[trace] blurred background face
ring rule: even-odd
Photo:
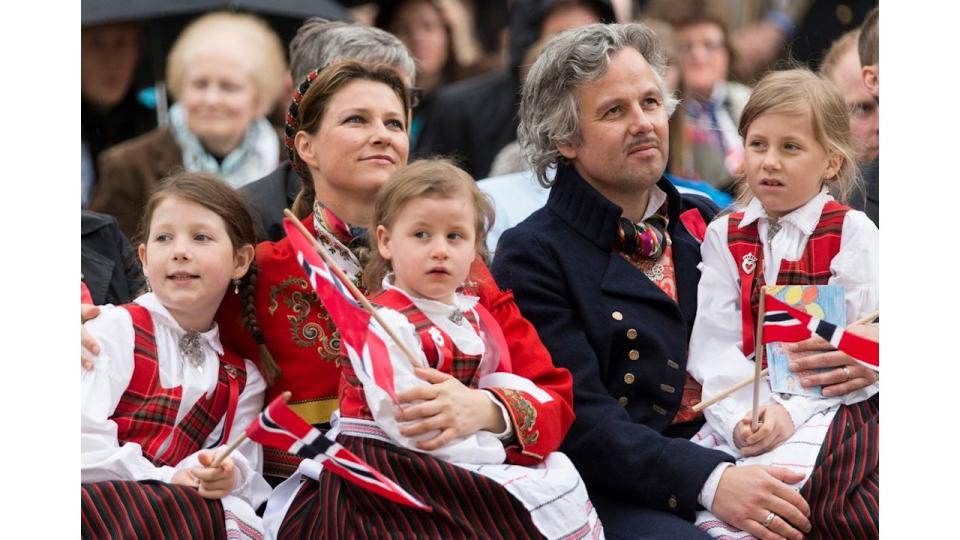
[[[81,32],[81,86],[83,98],[103,108],[110,108],[118,104],[126,94],[133,78],[139,55],[139,28],[131,22],[83,28]]]
[[[729,56],[724,39],[723,30],[714,23],[705,22],[682,27],[676,31],[677,44],[680,51],[683,75],[688,92],[698,99],[709,99],[715,84],[726,79],[729,65]]]
[[[855,47],[851,47],[841,58],[832,72],[830,78],[838,88],[850,111],[849,121],[851,132],[851,142],[859,164],[869,163],[877,158],[879,154],[879,109],[876,102],[863,83],[858,53]]]
[[[183,87],[179,93],[180,101],[186,112],[188,127],[201,141],[208,151],[224,157],[242,142],[248,127],[261,113],[257,108],[257,91],[246,66],[236,52],[218,51],[208,51],[194,56],[186,66]]]
[[[397,10],[394,20],[389,30],[400,39],[417,61],[418,69],[418,80],[424,85],[438,76],[448,60],[449,38],[440,13],[432,3],[426,0],[412,0],[402,4]]]

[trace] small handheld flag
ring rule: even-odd
[[[298,259],[308,279],[333,321],[341,337],[341,342],[354,368],[361,374],[370,378],[396,402],[393,369],[385,343],[371,328],[371,313],[365,310],[351,297],[344,284],[335,274],[299,229],[290,218],[283,220],[287,236],[297,253]]]
[[[843,328],[827,322],[783,302],[768,293],[765,298],[767,307],[763,321],[763,342],[797,342],[818,335],[868,368],[879,372],[879,343],[848,331]]]
[[[321,463],[322,467],[352,483],[395,502],[430,512],[433,508],[425,504],[397,484],[374,469],[362,459],[325,435],[302,419],[285,404],[290,394],[285,393],[272,401],[251,423],[245,431],[249,438],[263,445],[295,454],[306,459],[313,459]]]

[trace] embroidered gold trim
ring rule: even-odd
[[[524,397],[521,391],[507,388],[499,388],[498,390],[507,402],[506,405],[513,413],[515,423],[519,424],[517,427],[517,437],[523,447],[535,444],[539,437],[539,430],[533,429],[537,418],[537,410],[528,399]],[[516,422],[521,419],[523,422]]]
[[[315,346],[320,357],[327,362],[338,362],[340,354],[340,336],[326,310],[321,307],[317,310],[316,317],[320,322],[309,320],[314,305],[319,305],[319,299],[304,278],[291,277],[270,288],[269,314],[273,316],[279,307],[278,298],[294,315],[287,315],[291,340],[299,347],[307,348]]]

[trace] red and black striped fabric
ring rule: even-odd
[[[154,481],[137,482],[129,481],[106,481],[81,485],[81,535],[83,539],[178,540],[212,539],[211,540],[227,539],[222,502],[203,498],[195,488]]]
[[[764,268],[763,249],[759,236],[757,220],[745,227],[739,227],[745,212],[741,211],[729,215],[728,232],[728,247],[736,263],[741,285],[741,307],[743,319],[743,352],[749,358],[754,352],[755,324],[759,310],[760,291],[765,284],[763,277]],[[782,260],[775,285],[826,285],[831,276],[830,263],[840,250],[843,223],[849,207],[831,200],[824,205],[819,222],[807,241],[803,254],[797,261]],[[744,267],[744,258],[751,255],[756,258],[755,267],[748,272]]]
[[[218,382],[212,398],[199,400],[178,424],[176,418],[181,398],[181,387],[166,389],[160,385],[156,342],[154,337],[152,317],[147,309],[134,303],[122,306],[130,313],[134,328],[134,373],[111,419],[118,425],[118,440],[121,444],[132,441],[140,444],[145,457],[158,466],[167,465],[174,466],[187,456],[199,450],[219,422],[227,413],[232,380],[237,392],[242,392],[246,381],[244,362],[239,356],[227,351],[221,356]],[[160,447],[173,434],[166,450],[160,455]]]
[[[814,530],[807,538],[839,539],[844,538],[863,540],[879,538],[879,393],[870,399],[851,406],[840,407],[827,433],[813,473],[800,492],[811,506],[811,520]]]
[[[542,537],[524,506],[497,482],[428,455],[415,452],[373,439],[341,435],[337,440],[343,445],[433,508],[432,513],[393,503],[384,498],[355,486],[332,474],[321,474],[319,482],[306,480],[289,508],[280,529],[278,539],[285,540],[332,538],[435,538],[534,539]]]

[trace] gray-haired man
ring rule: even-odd
[[[547,184],[547,167],[558,166],[547,205],[501,237],[492,271],[501,287],[512,289],[524,316],[534,324],[557,365],[573,372],[576,420],[562,447],[580,470],[609,538],[698,538],[706,535],[690,523],[699,507],[709,508],[720,518],[761,538],[801,538],[801,530],[809,530],[809,505],[786,482],[798,482],[804,477],[781,467],[733,466],[729,455],[697,445],[689,440],[704,421],[688,408],[699,399],[699,388],[685,372],[688,337],[696,314],[700,253],[696,222],[709,221],[717,209],[704,198],[680,194],[663,176],[668,156],[668,118],[676,103],[663,82],[665,59],[651,30],[640,24],[594,25],[564,33],[548,44],[528,74],[522,93],[519,141],[542,183]]]

